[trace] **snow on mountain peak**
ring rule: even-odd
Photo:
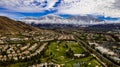
[[[33,24],[31,23],[38,24],[43,24],[47,23],[54,24],[73,24],[86,25],[93,24],[97,24],[103,21],[101,20],[100,20],[94,17],[88,16],[73,16],[69,18],[65,19],[57,15],[52,14],[48,14],[48,15],[43,16],[39,18],[33,18],[35,19],[31,18],[24,19],[20,20],[28,24]]]
[[[49,19],[53,20],[57,19],[61,19],[63,18],[57,15],[52,14],[48,14],[48,15],[43,16],[38,19],[40,20],[44,20],[42,19],[51,20]]]

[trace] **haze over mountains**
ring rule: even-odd
[[[0,16],[0,33],[15,33],[29,31],[36,31],[37,29],[22,22],[13,20],[3,16]]]

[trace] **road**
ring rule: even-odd
[[[87,50],[90,54],[92,51],[93,56],[95,56],[95,58],[99,61],[100,61],[101,64],[105,66],[104,67],[120,67],[120,66],[114,63],[105,57],[101,54],[96,51],[96,50],[91,48],[85,41],[79,39],[79,36],[75,35],[76,40],[77,40],[84,49],[86,49],[86,52]],[[99,59],[98,60],[98,58],[99,58]],[[106,65],[107,65],[108,66],[106,66]]]

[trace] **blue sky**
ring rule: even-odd
[[[118,20],[120,17],[120,10],[119,3],[120,1],[116,0],[104,0],[106,1],[100,0],[95,0],[97,1],[93,0],[0,0],[0,15],[2,16],[6,16],[14,19],[18,19],[29,16],[32,17],[38,17],[43,16],[48,14],[52,14],[59,15],[65,18],[66,18],[73,15],[92,15],[99,18],[99,19],[112,20]]]

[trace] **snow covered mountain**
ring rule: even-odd
[[[50,15],[46,15],[39,18],[29,17],[21,19],[20,21],[24,22],[31,25],[32,24],[68,24],[81,25],[91,25],[104,24],[108,23],[109,25],[109,22],[111,23],[115,23],[115,21],[106,21],[101,20],[96,18],[97,17],[91,16],[72,16],[68,18],[66,18],[66,19],[61,17],[57,15],[49,14]],[[117,23],[119,23],[118,21]]]
[[[69,18],[67,19],[74,20],[75,20],[79,22],[80,21],[91,22],[91,21],[96,22],[100,22],[104,20],[100,20],[93,16],[82,16],[76,15],[78,16],[72,16]]]
[[[42,24],[49,23],[53,24],[60,23],[62,22],[63,18],[61,18],[61,17],[56,15],[50,14],[51,15],[47,15],[39,18],[34,19],[36,18],[24,18],[20,20],[28,24],[33,24],[31,23],[38,24]]]

